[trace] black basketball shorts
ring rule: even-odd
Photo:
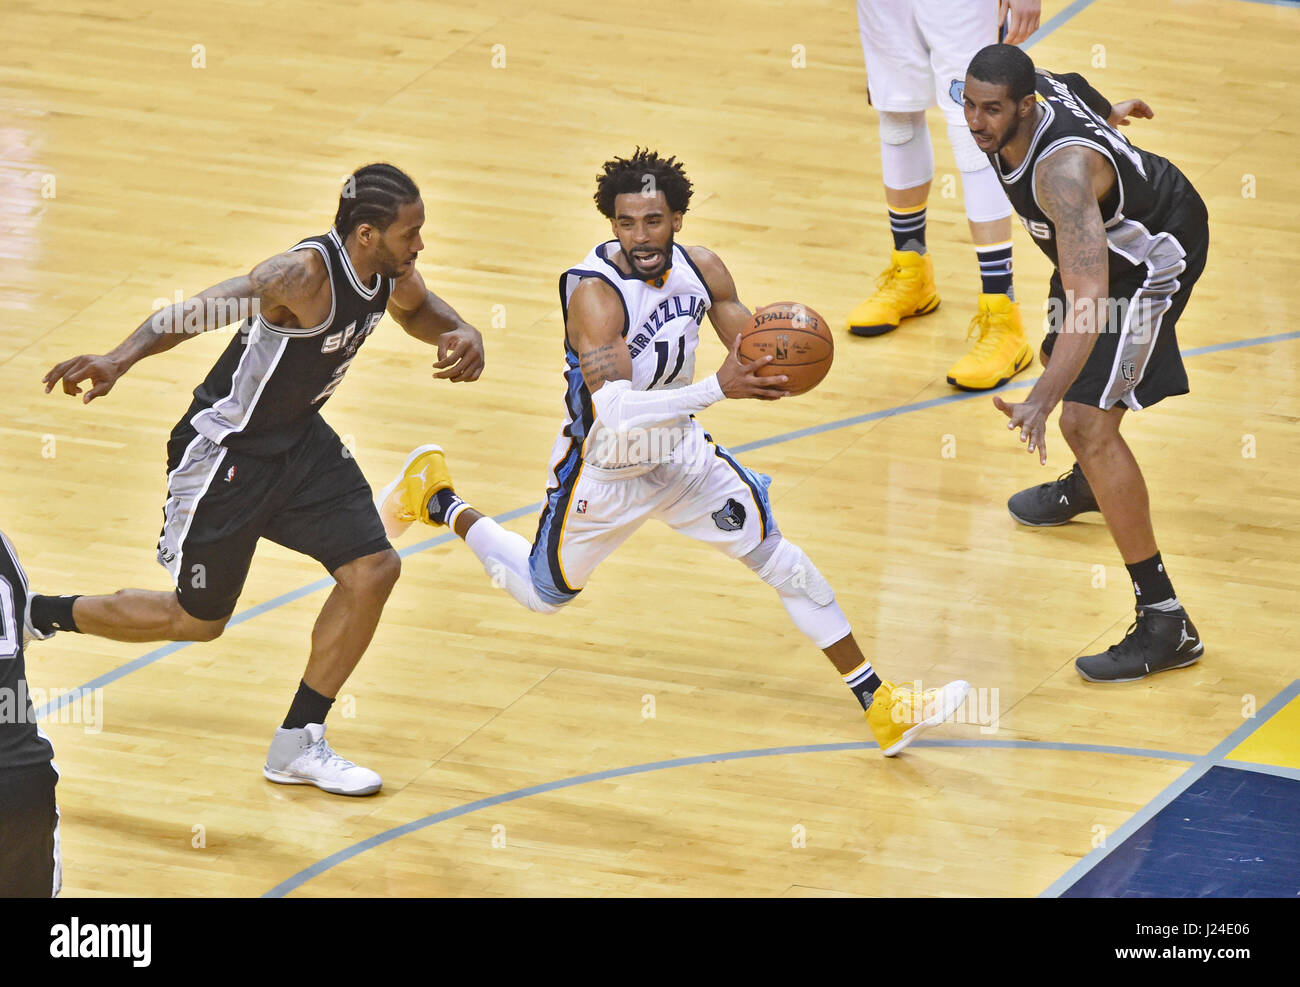
[[[59,821],[55,792],[58,774],[50,763],[32,767],[0,769],[0,897],[56,897],[61,887],[61,865],[59,839]]]
[[[315,559],[331,573],[352,560],[391,548],[364,475],[333,429],[316,415],[300,441],[284,453],[268,457],[254,456],[217,444],[197,434],[185,419],[177,426],[168,442],[168,493],[157,559],[171,573],[182,608],[195,619],[218,620],[231,614],[241,593],[257,542],[263,537]]]
[[[1100,332],[1086,363],[1063,397],[1067,400],[1108,410],[1120,402],[1137,411],[1167,397],[1189,393],[1188,380],[1175,334],[1175,326],[1207,261],[1208,223],[1184,231],[1151,235],[1143,229],[1111,231],[1112,250],[1130,248],[1138,265],[1122,277],[1111,276],[1106,331]],[[1050,356],[1057,340],[1067,302],[1058,270],[1052,275],[1049,305],[1049,331],[1043,342],[1043,352]]]

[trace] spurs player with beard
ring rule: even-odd
[[[337,756],[324,738],[326,713],[369,643],[401,566],[374,508],[371,490],[355,460],[319,413],[386,310],[409,335],[438,347],[437,376],[454,382],[477,380],[484,365],[481,335],[426,286],[415,267],[425,214],[419,191],[410,177],[388,163],[359,168],[344,184],[333,228],[257,265],[250,271],[154,314],[112,352],[62,360],[45,375],[46,392],[59,383],[69,396],[81,393],[80,382],[91,381],[84,403],[106,394],[133,364],[197,334],[229,324],[251,305],[250,314],[199,388],[168,442],[168,492],[157,558],[174,580],[173,591],[122,590],[107,596],[32,596],[26,623],[32,637],[43,640],[57,631],[88,633],[121,641],[211,641],[221,634],[235,607],[260,537],[315,558],[337,581],[313,628],[306,670],[282,726],[275,731],[262,774],[281,784],[312,784],[334,794],[366,795],[381,788],[380,775]]]
[[[738,356],[740,332],[753,320],[722,261],[706,248],[675,243],[693,190],[680,162],[640,148],[631,157],[608,160],[597,179],[596,205],[610,223],[614,238],[597,245],[582,262],[561,274],[559,289],[564,318],[564,423],[551,455],[549,488],[532,545],[456,496],[441,448],[432,445],[414,450],[400,475],[381,493],[381,512],[391,538],[414,522],[448,526],[469,546],[496,584],[529,610],[553,615],[576,597],[599,564],[649,518],[720,549],[772,586],[796,626],[828,657],[862,706],[882,752],[896,755],[922,730],[949,717],[970,688],[962,681],[922,692],[882,682],[857,645],[831,588],[805,553],[779,533],[768,496],[769,478],[747,469],[706,433],[693,416],[723,399],[780,399],[785,376],[757,376],[764,361],[749,363]],[[699,327],[706,316],[729,353],[716,373],[692,384]]]
[[[1186,177],[1170,161],[1132,144],[1117,130],[1131,117],[1152,118],[1153,112],[1140,98],[1112,104],[1078,75],[1037,72],[1028,55],[1011,45],[989,45],[971,60],[965,83],[964,114],[978,147],[987,155],[1025,227],[1056,268],[1051,280],[1048,332],[1040,354],[1045,371],[1022,403],[993,402],[1044,465],[1046,420],[1061,402],[1060,428],[1077,461],[1059,480],[1016,493],[1007,504],[1015,520],[1034,526],[1061,525],[1081,513],[1100,509],[1133,582],[1137,614],[1124,639],[1103,653],[1077,658],[1076,671],[1089,681],[1124,682],[1198,662],[1205,648],[1173,588],[1155,539],[1146,484],[1134,454],[1119,432],[1125,415],[1190,390],[1174,328],[1206,263],[1209,232],[1206,205]]]

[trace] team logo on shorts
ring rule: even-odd
[[[582,499],[577,501],[576,508],[576,514],[584,514],[587,512],[588,500]]]
[[[1125,380],[1131,383],[1135,380],[1136,376],[1135,369],[1135,363],[1132,361],[1123,361],[1121,365],[1121,373]]]
[[[949,92],[950,98],[959,106],[963,105],[964,93],[964,80],[954,79],[951,82]]]
[[[718,528],[723,531],[733,531],[741,529],[745,523],[746,515],[745,508],[735,500],[729,498],[721,509],[711,514]]]

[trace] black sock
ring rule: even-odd
[[[321,695],[309,687],[304,682],[300,682],[300,686],[282,725],[283,729],[300,729],[311,723],[323,724],[334,700]]]
[[[1012,255],[1012,245],[1010,243],[1000,246],[977,246],[976,251],[981,274],[982,292],[988,294],[1005,294],[1014,301]]]
[[[73,605],[78,596],[56,596],[32,595],[30,611],[32,624],[42,635],[59,631],[80,632],[73,616]]]
[[[916,210],[904,211],[889,210],[890,225],[894,240],[895,250],[916,252],[923,255],[927,252],[926,241],[926,208],[923,206]]]
[[[1159,551],[1154,556],[1144,561],[1126,566],[1134,585],[1136,599],[1138,604],[1144,606],[1154,606],[1164,610],[1178,609],[1179,605],[1171,582],[1165,570]]]
[[[868,709],[871,705],[874,691],[882,685],[882,681],[874,671],[869,663],[866,663],[850,673],[842,676],[864,710]]]
[[[428,513],[431,520],[438,524],[446,524],[450,512],[459,504],[465,503],[451,488],[444,488],[436,493],[431,500],[428,507]]]

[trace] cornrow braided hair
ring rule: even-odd
[[[597,188],[594,199],[601,214],[611,219],[615,217],[615,197],[620,194],[639,192],[652,195],[660,191],[664,193],[671,211],[685,213],[692,194],[692,184],[685,174],[683,165],[675,157],[661,158],[655,151],[638,147],[630,158],[615,158],[604,163],[601,174],[597,176]]]
[[[399,169],[387,163],[375,163],[360,168],[344,182],[334,223],[340,238],[345,239],[362,223],[367,223],[382,231],[395,220],[401,206],[419,199],[419,190],[411,178]]]

